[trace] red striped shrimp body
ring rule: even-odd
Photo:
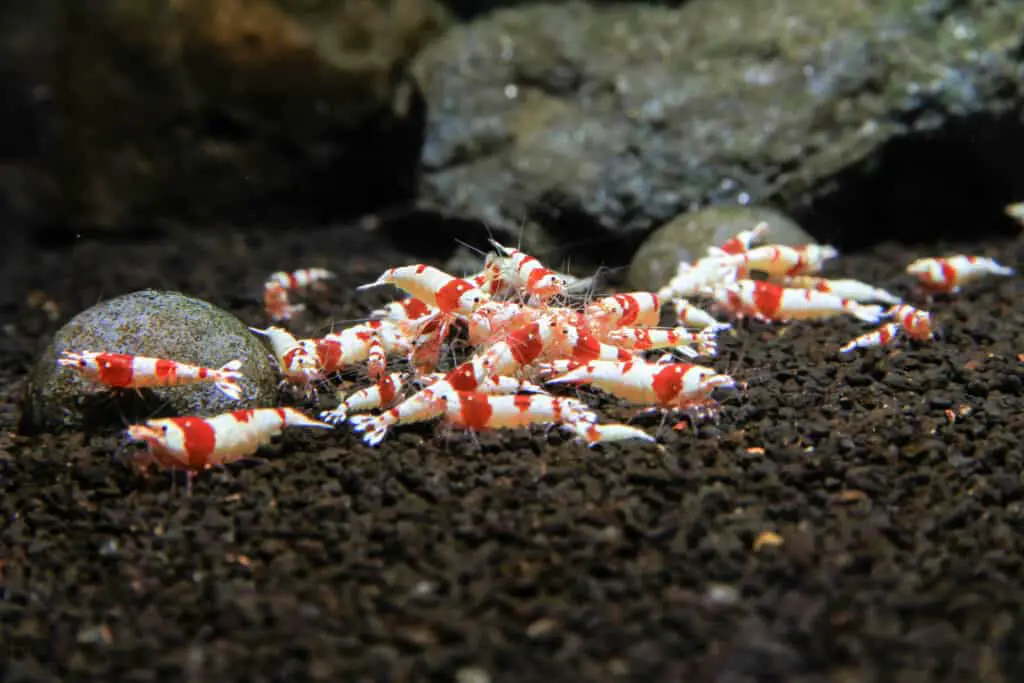
[[[513,331],[485,351],[483,357],[491,374],[502,375],[513,375],[536,362],[570,354],[572,348],[577,336],[574,329],[568,324],[557,322],[550,316],[543,316],[536,321]]]
[[[808,289],[832,294],[863,303],[876,302],[892,305],[902,303],[899,298],[885,290],[860,281],[849,279],[836,280],[807,275],[797,275],[775,280],[776,283],[787,288]]]
[[[330,374],[359,363],[367,362],[369,377],[376,379],[382,377],[385,371],[387,355],[408,354],[412,348],[412,343],[397,324],[386,320],[371,320],[315,340],[317,351],[317,359],[322,373]]]
[[[292,385],[304,391],[307,395],[314,393],[313,383],[323,378],[316,340],[309,339],[297,340],[289,331],[276,327],[271,327],[266,329],[250,328],[253,332],[266,338],[270,344],[282,376],[282,383]]]
[[[890,309],[889,313],[901,325],[907,336],[918,341],[930,341],[933,336],[933,330],[931,317],[929,313],[906,304],[901,304]]]
[[[514,288],[503,273],[511,267],[510,259],[490,251],[486,256],[483,270],[469,278],[474,284],[493,298],[505,298],[514,293]]]
[[[400,373],[390,373],[372,385],[343,397],[339,394],[339,406],[329,411],[325,411],[320,414],[320,419],[328,423],[336,425],[346,420],[351,413],[362,412],[388,407],[398,399],[403,387],[403,381]]]
[[[290,303],[290,294],[305,291],[310,289],[323,290],[325,281],[336,277],[332,272],[322,268],[308,268],[289,272],[281,271],[272,274],[264,284],[264,305],[267,315],[274,321],[288,320],[295,314],[305,309],[303,305]]]
[[[877,329],[855,338],[843,346],[839,350],[840,353],[848,353],[856,349],[860,348],[864,349],[889,345],[896,337],[900,329],[900,323],[891,322],[883,325]]]
[[[468,317],[468,332],[470,344],[476,346],[488,344],[498,338],[534,321],[537,317],[534,309],[512,302],[491,301],[482,305]]]
[[[397,322],[410,322],[422,319],[437,311],[435,307],[430,306],[419,299],[412,297],[406,297],[405,299],[397,300],[389,303],[382,307],[371,312],[370,317],[374,319],[382,319]]]
[[[458,391],[476,391],[489,394],[508,394],[521,392],[546,393],[543,389],[528,381],[509,376],[493,374],[489,368],[486,360],[483,356],[479,356],[462,363],[446,374],[436,375],[436,379],[443,380],[454,389]]]
[[[387,284],[396,286],[429,306],[437,308],[444,314],[458,314],[468,315],[489,299],[485,292],[468,280],[455,277],[433,266],[419,264],[388,269],[375,281],[356,288],[360,290]]]
[[[656,293],[640,291],[629,293],[618,294],[597,299],[586,308],[585,317],[593,328],[603,334],[612,329],[625,326],[638,327],[655,327],[660,323],[661,301]]]
[[[1009,276],[1017,273],[1014,269],[1001,265],[992,258],[964,255],[957,255],[944,258],[925,258],[916,260],[907,266],[907,273],[915,276],[923,287],[934,292],[949,293],[956,293],[965,285],[989,275]]]
[[[750,230],[740,232],[719,246],[718,250],[727,254],[739,254],[750,250],[753,244],[763,238],[769,231],[769,226],[767,222],[760,222]]]
[[[349,418],[349,422],[355,431],[363,434],[363,440],[367,445],[376,446],[382,442],[390,428],[394,426],[426,421],[444,415],[445,407],[442,396],[455,389],[442,380],[428,386],[377,416],[357,415]]]
[[[58,366],[70,368],[81,376],[112,388],[133,389],[168,387],[212,382],[222,393],[235,400],[241,399],[241,389],[238,382],[243,376],[240,370],[242,364],[240,360],[233,360],[216,369],[192,365],[166,359],[132,355],[89,351],[78,352],[64,351],[57,361]]]
[[[513,287],[522,289],[530,296],[542,302],[566,292],[567,284],[566,279],[554,271],[542,265],[538,259],[519,250],[504,246],[492,239],[490,243],[501,254],[509,259],[508,267],[503,270],[503,275]]]
[[[480,392],[451,391],[443,395],[444,413],[446,421],[450,424],[474,431],[505,428],[520,428],[538,424],[574,424],[596,422],[598,416],[583,403],[576,399],[537,394],[491,395]]]
[[[698,332],[692,332],[684,327],[670,328],[623,327],[609,332],[608,342],[622,349],[633,351],[645,351],[659,349],[672,349],[689,356],[713,356],[717,355],[716,330],[712,328],[706,328]],[[697,349],[690,348],[696,344]]]
[[[742,253],[730,255],[722,254],[723,260],[738,267],[743,271],[758,271],[773,276],[790,276],[815,272],[821,269],[825,261],[837,257],[839,252],[832,246],[809,244],[797,247],[781,245],[769,245],[758,247]]]
[[[547,383],[589,384],[632,404],[671,409],[685,408],[707,402],[714,388],[733,388],[736,384],[731,377],[717,372],[713,368],[685,363],[653,363],[642,361],[627,362],[609,361],[590,361],[550,380]]]
[[[788,289],[767,281],[741,280],[716,291],[716,299],[718,303],[735,315],[753,317],[766,321],[801,320],[813,320],[827,318],[842,314],[850,314],[865,322],[876,323],[884,316],[884,310],[878,305],[865,305],[849,299],[845,299],[832,294],[802,289]]]
[[[572,328],[570,338],[575,338],[567,357],[573,361],[584,362],[595,360],[609,360],[626,362],[637,358],[634,353],[618,346],[600,341],[598,337],[590,331],[584,328]]]
[[[329,424],[312,419],[293,407],[238,410],[207,418],[195,416],[155,419],[127,428],[130,439],[146,443],[149,449],[149,456],[159,464],[167,468],[188,471],[191,475],[208,468],[227,464],[253,455],[262,446],[267,444],[286,427],[303,427],[332,428]]]

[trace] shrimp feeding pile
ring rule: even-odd
[[[759,245],[768,235],[768,226],[762,223],[722,244],[694,263],[680,263],[674,278],[657,292],[635,291],[587,299],[579,294],[589,283],[553,271],[528,254],[494,242],[481,272],[461,278],[424,264],[393,267],[357,289],[394,286],[406,295],[370,313],[369,320],[319,338],[297,338],[281,325],[304,309],[289,296],[318,289],[334,275],[321,268],[272,274],[264,289],[264,305],[272,326],[252,331],[265,339],[279,366],[283,384],[309,400],[338,373],[356,370],[367,382],[354,392],[338,392],[338,405],[314,418],[293,407],[233,411],[210,418],[190,416],[151,420],[129,428],[129,436],[148,445],[148,461],[194,473],[252,455],[285,427],[352,428],[368,446],[378,446],[395,428],[436,419],[453,428],[472,431],[543,426],[564,431],[586,446],[628,440],[657,443],[657,435],[630,424],[604,422],[575,388],[586,386],[644,412],[681,416],[694,425],[717,414],[721,392],[743,391],[743,383],[714,367],[718,335],[732,330],[734,321],[751,318],[769,323],[851,316],[871,328],[835,351],[841,355],[906,339],[928,342],[936,335],[931,314],[861,280],[823,278],[819,271],[839,252],[830,246]],[[130,388],[210,381],[237,399],[238,362],[217,369],[189,366],[170,360],[125,356],[85,350],[67,354],[58,362],[93,380],[113,387]],[[979,277],[1015,273],[989,258],[959,255],[914,261],[906,269],[927,293],[953,293]],[[673,326],[661,326],[665,317],[673,318]],[[709,309],[731,320],[721,321]]]

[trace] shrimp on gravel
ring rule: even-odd
[[[246,409],[225,413],[209,418],[195,416],[152,419],[142,424],[131,425],[127,432],[130,439],[147,443],[149,459],[169,469],[186,471],[189,475],[187,492],[191,493],[191,479],[202,470],[231,463],[251,456],[262,446],[266,445],[286,427],[309,427],[330,429],[332,425],[311,418],[291,407]]]

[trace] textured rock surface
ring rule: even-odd
[[[554,263],[563,255],[544,253],[553,244],[586,244],[595,260],[629,252],[647,232],[680,213],[710,203],[756,202],[774,204],[792,215],[812,198],[836,190],[835,177],[854,166],[869,175],[887,143],[902,136],[932,134],[972,114],[1000,115],[1020,104],[1024,16],[1017,1],[857,0],[695,0],[677,9],[640,4],[600,7],[577,4],[538,5],[496,12],[454,29],[420,54],[413,68],[429,104],[422,203],[446,216],[484,221],[492,228],[518,235],[520,225],[537,222],[544,234],[524,232],[524,246]],[[908,198],[889,196],[896,205]]]
[[[174,292],[143,290],[105,301],[79,314],[59,330],[39,360],[29,380],[24,398],[22,428],[26,432],[88,427],[117,427],[125,420],[178,415],[212,415],[235,408],[276,406],[278,377],[265,348],[238,318],[206,302]],[[81,351],[89,350],[162,357],[216,369],[234,358],[242,360],[242,401],[233,401],[210,384],[153,389],[142,392],[113,392],[56,365],[56,359],[64,350]]]
[[[157,219],[295,220],[303,213],[337,215],[407,196],[412,190],[423,127],[421,98],[403,66],[414,52],[448,25],[448,12],[431,0],[343,1],[253,0],[103,0],[85,5],[75,0],[62,0],[55,14],[64,21],[58,33],[51,105],[46,116],[47,164],[52,176],[51,219],[69,230],[119,230],[139,227]]]
[[[710,207],[697,212],[680,215],[652,232],[635,253],[627,275],[627,281],[630,289],[655,291],[668,282],[675,274],[679,261],[693,261],[704,256],[708,247],[718,245],[742,231],[748,230],[762,221],[768,223],[770,231],[762,242],[776,244],[797,245],[816,241],[793,220],[772,208],[726,205]]]

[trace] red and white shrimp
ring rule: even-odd
[[[750,271],[758,271],[773,276],[789,276],[812,273],[819,271],[826,261],[838,256],[838,250],[828,245],[807,244],[797,247],[782,245],[766,245],[736,254],[727,254],[723,252],[717,257],[722,261],[738,268],[741,277]]]
[[[828,293],[863,303],[878,302],[891,305],[901,304],[901,299],[885,290],[860,281],[849,279],[837,280],[808,275],[797,275],[772,280],[785,288],[808,289]]]
[[[689,357],[704,356],[713,356],[717,354],[716,329],[706,328],[697,332],[692,332],[684,327],[666,328],[623,327],[611,331],[607,337],[610,344],[629,351],[645,351],[659,349],[673,349]]]
[[[1002,265],[992,258],[966,255],[957,255],[943,258],[923,258],[914,261],[907,266],[906,272],[915,276],[923,287],[933,292],[946,293],[958,293],[963,286],[989,275],[1008,276],[1016,274],[1016,270]]]
[[[877,305],[867,305],[831,294],[812,290],[785,288],[767,281],[741,280],[716,290],[715,299],[721,306],[737,316],[749,316],[763,321],[812,320],[827,318],[842,314],[849,314],[867,323],[878,323],[884,315],[884,309]]]
[[[413,343],[399,325],[387,320],[378,319],[365,322],[315,340],[318,362],[322,373],[330,374],[359,363],[366,362],[369,376],[376,380],[384,375],[388,355],[407,354],[412,350]]]
[[[167,359],[125,354],[89,351],[73,352],[64,350],[57,361],[57,366],[69,368],[81,376],[109,387],[123,389],[136,389],[179,386],[202,383],[212,383],[223,393],[233,400],[241,399],[241,389],[237,381],[243,378],[241,371],[242,361],[235,359],[216,369],[188,364]]]
[[[543,302],[566,292],[567,282],[561,275],[543,265],[538,259],[519,250],[507,247],[491,239],[490,244],[509,260],[508,266],[502,269],[502,276],[515,288],[519,288],[538,301]]]
[[[538,424],[553,424],[572,425],[597,422],[597,415],[582,402],[576,399],[538,394],[492,395],[476,392],[449,391],[441,395],[445,419],[449,424],[475,431],[505,428],[520,428]]]
[[[754,226],[751,230],[740,232],[720,245],[717,250],[709,250],[709,256],[713,256],[719,251],[728,254],[739,254],[750,250],[753,244],[763,238],[769,231],[769,226],[767,222],[760,222]]]
[[[676,273],[667,284],[657,292],[657,296],[663,301],[700,295],[704,295],[718,286],[735,281],[738,276],[738,269],[736,265],[728,261],[730,254],[719,257],[710,257],[702,259],[695,264],[684,262],[678,264]]]
[[[441,396],[454,390],[451,386],[442,380],[428,386],[402,401],[395,406],[378,415],[356,415],[349,418],[349,423],[356,432],[363,433],[363,440],[367,445],[376,446],[382,442],[391,427],[425,421],[439,417],[445,413],[445,406]]]
[[[891,307],[889,314],[895,318],[909,337],[918,341],[928,341],[932,339],[934,333],[930,313],[906,304]]]
[[[513,375],[525,368],[539,361],[570,355],[579,336],[572,326],[555,320],[553,316],[543,315],[535,322],[514,330],[482,353],[491,374],[502,375]]]
[[[901,327],[899,323],[891,322],[883,325],[877,329],[857,337],[853,339],[839,349],[839,353],[848,353],[859,348],[863,349],[883,346],[887,346],[894,341]]]
[[[468,280],[455,277],[435,267],[423,264],[388,269],[376,281],[359,286],[357,291],[388,284],[396,286],[429,306],[435,307],[445,314],[457,314],[468,315],[489,299],[485,292]]]
[[[598,337],[589,330],[583,327],[575,327],[570,330],[569,339],[573,342],[568,353],[564,356],[574,361],[583,362],[594,360],[613,360],[625,362],[636,359],[636,354],[618,346],[600,341]]]
[[[342,397],[339,391],[339,405],[334,409],[322,412],[319,417],[323,421],[336,425],[346,420],[351,413],[366,411],[389,407],[398,399],[404,385],[401,373],[391,373],[378,380],[375,384]]]
[[[599,298],[587,306],[584,314],[591,328],[603,334],[612,329],[625,326],[636,327],[655,327],[660,323],[661,307],[661,299],[653,292],[638,291]]]
[[[732,377],[717,372],[713,368],[686,363],[654,363],[642,361],[623,362],[615,361],[593,361],[579,365],[558,361],[540,366],[543,372],[569,370],[549,380],[546,383],[590,384],[608,393],[635,405],[652,406],[665,409],[683,409],[707,403],[712,392],[717,388],[734,388],[736,384]]]
[[[432,307],[420,300],[413,297],[406,298],[388,303],[381,308],[373,310],[370,315],[370,319],[382,319],[397,322],[409,322],[422,319],[437,311],[436,307]]]
[[[192,477],[202,470],[230,463],[251,456],[262,446],[266,445],[286,427],[310,427],[331,429],[332,425],[311,418],[291,407],[278,408],[246,409],[225,413],[209,418],[195,416],[154,419],[128,427],[129,438],[148,444],[149,457],[165,468],[188,471],[189,492]]]
[[[335,277],[334,273],[323,268],[307,268],[290,272],[280,271],[272,274],[264,284],[264,305],[266,313],[273,322],[288,320],[294,315],[304,310],[305,306],[301,304],[291,304],[290,299],[290,294],[311,289],[323,290],[325,281]]]
[[[316,340],[308,339],[298,340],[289,331],[276,327],[271,327],[266,329],[250,328],[251,331],[266,338],[270,345],[282,376],[282,383],[292,385],[310,395],[314,393],[313,383],[323,378]]]
[[[548,393],[540,387],[528,381],[505,375],[492,374],[487,361],[483,356],[478,356],[460,364],[446,374],[435,375],[434,379],[444,381],[452,388],[458,391],[473,391],[490,394],[509,394],[522,392],[537,393]]]

